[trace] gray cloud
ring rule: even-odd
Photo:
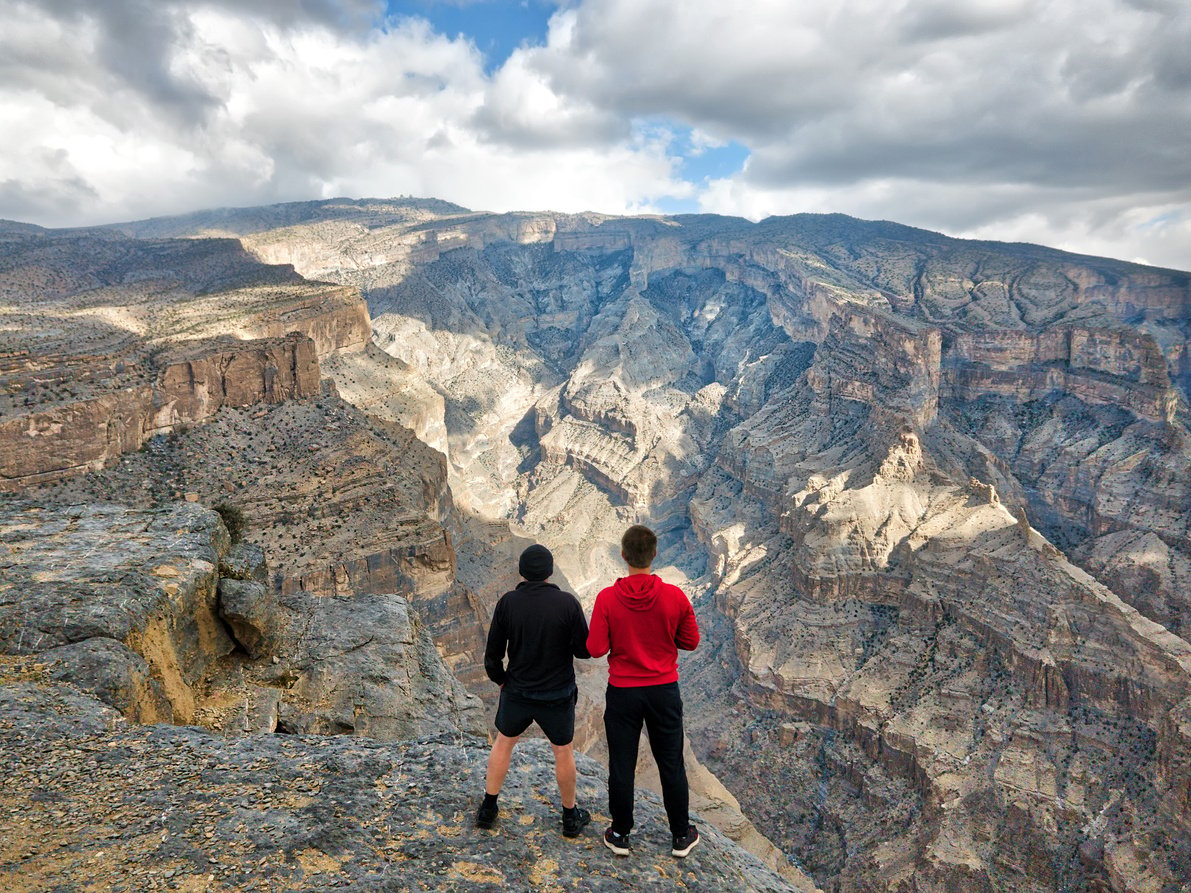
[[[0,215],[13,219],[24,220],[77,215],[98,199],[97,191],[73,170],[63,150],[45,150],[42,154],[46,175],[36,180],[22,180],[10,179],[0,180]]]
[[[774,6],[750,22],[748,5],[734,18],[692,12],[684,29],[678,5],[657,0],[593,0],[577,10],[570,39],[536,52],[534,63],[560,92],[629,115],[668,115],[718,134],[729,134],[754,149],[756,161],[748,173],[760,186],[799,182],[834,183],[859,177],[931,175],[982,182],[1020,181],[1070,185],[1106,181],[1127,189],[1167,187],[1187,178],[1187,160],[1170,157],[1170,140],[1191,123],[1184,82],[1191,74],[1186,16],[1147,10],[1140,14],[1124,3],[1100,3],[1108,17],[1093,21],[1085,5],[988,0],[962,5],[936,0],[899,6],[856,2],[834,4],[831,14],[805,14]]]
[[[930,41],[982,35],[1014,26],[1025,16],[1035,14],[1038,4],[1035,0],[981,0],[960,4],[946,0],[926,0],[907,8],[902,27],[904,39]]]
[[[259,19],[289,29],[315,23],[354,32],[367,31],[385,9],[382,0],[135,0],[40,0],[36,3],[10,0],[0,4],[0,12],[7,21],[11,9],[33,10],[57,23],[66,37],[79,41],[94,35],[93,68],[85,73],[86,58],[79,53],[80,47],[69,39],[48,48],[45,39],[37,45],[13,45],[1,70],[6,83],[42,84],[59,102],[93,102],[95,88],[119,86],[184,126],[202,122],[219,103],[219,98],[172,64],[178,49],[196,37],[187,13],[195,9],[212,8]]]
[[[183,122],[201,118],[214,99],[197,84],[171,70],[170,61],[174,45],[187,34],[188,24],[173,2],[156,3],[151,0],[113,0],[99,4],[81,2],[77,0],[45,0],[36,8],[55,19],[65,39],[62,49],[75,52],[77,61],[64,70],[78,78],[80,67],[91,61],[88,80],[76,79],[74,102],[90,102],[96,89],[120,87]],[[52,57],[31,68],[31,77],[51,80],[63,70],[53,67],[59,60]],[[79,52],[90,38],[93,42],[93,55],[88,61],[87,54]],[[29,4],[16,3],[18,8]]]
[[[1039,221],[1038,240],[1082,224],[1090,233],[1126,210],[1191,202],[1191,8],[1164,0],[970,0],[917,0],[903,4],[850,0],[829,4],[745,4],[728,16],[718,6],[681,4],[670,0],[588,0],[569,13],[546,47],[532,51],[528,60],[560,93],[621,115],[669,117],[723,139],[735,139],[752,150],[748,165],[706,205],[716,210],[746,214],[825,189],[881,216],[930,227],[969,231],[1031,218]],[[928,201],[912,201],[915,189],[932,195]],[[875,198],[880,193],[899,198],[883,206]],[[906,209],[917,207],[921,215],[907,220]],[[1191,248],[1180,253],[1191,264]]]

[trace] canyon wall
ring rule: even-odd
[[[157,317],[136,308],[167,289],[163,277],[112,277],[132,238],[102,231],[87,289],[40,272],[39,288],[89,300],[71,312],[88,325],[87,356],[120,356],[131,338],[161,338],[161,328],[265,337],[290,303],[315,320],[326,296],[367,298],[373,343],[363,346],[356,323],[310,338],[324,379],[318,394],[221,410],[179,437],[158,438],[91,473],[25,489],[46,506],[101,499],[148,507],[164,497],[234,502],[268,562],[269,578],[247,593],[228,583],[229,623],[260,650],[273,636],[262,617],[320,616],[338,600],[400,591],[456,677],[489,696],[479,662],[492,602],[514,581],[515,553],[535,539],[554,550],[560,579],[585,602],[621,571],[616,542],[627,523],[651,523],[661,537],[658,571],[691,593],[707,642],[682,662],[692,756],[721,780],[757,829],[830,890],[1176,891],[1190,872],[1191,651],[1184,626],[1191,601],[1191,451],[1188,422],[1191,275],[1026,246],[960,241],[891,224],[812,214],[753,223],[711,216],[612,218],[599,215],[477,214],[446,204],[333,200],[126,225],[175,267],[209,272],[226,239],[178,246],[162,236],[236,235],[244,247],[215,300],[194,293]],[[320,709],[309,730],[362,731],[342,705],[304,697]],[[277,701],[247,697],[234,722],[287,725]],[[581,715],[598,717],[601,671],[583,670]],[[60,398],[26,383],[6,391],[11,401]],[[26,326],[52,342],[52,321],[24,307]],[[131,365],[92,378],[143,387]],[[583,743],[598,748],[598,722],[581,721]],[[369,602],[369,614],[398,618],[396,606]],[[312,666],[310,655],[295,655],[289,670]],[[9,344],[4,369],[24,362]]]
[[[618,219],[587,215],[450,215],[435,222],[378,228],[303,259],[284,251],[308,238],[302,231],[247,233],[244,243],[264,258],[294,260],[303,274],[359,286],[370,300],[378,346],[423,378],[442,399],[449,478],[456,505],[549,544],[583,599],[618,572],[614,543],[626,523],[642,519],[662,533],[664,572],[690,588],[709,633],[709,649],[686,660],[694,748],[769,837],[835,889],[1175,889],[1189,864],[1185,787],[1171,767],[1184,762],[1189,658],[1185,638],[1190,487],[1185,364],[1191,288],[1186,274],[1020,246],[959,242],[909,228],[830,217],[773,218],[758,225],[709,217]]]
[[[111,390],[44,409],[25,412],[0,422],[0,490],[16,491],[31,485],[103,467],[120,455],[140,448],[153,436],[170,433],[180,426],[203,423],[224,407],[241,407],[317,395],[319,391],[319,366],[313,340],[295,333],[285,338],[204,342],[189,348],[177,348],[144,361],[149,384]]]
[[[35,231],[6,238],[0,270],[3,332],[0,342],[0,489],[11,491],[104,466],[123,453],[141,448],[149,438],[208,420],[223,407],[240,407],[318,395],[321,359],[363,349],[371,336],[367,308],[358,292],[341,286],[307,282],[290,268],[262,265],[231,240],[182,240],[146,243],[103,233]]]

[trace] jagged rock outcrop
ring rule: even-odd
[[[49,678],[67,680],[138,722],[196,723],[231,732],[288,730],[330,733],[355,733],[390,739],[445,731],[476,733],[483,729],[478,698],[470,697],[443,663],[428,632],[401,594],[363,594],[350,598],[321,598],[302,592],[279,594],[264,585],[265,567],[261,550],[231,546],[227,530],[217,513],[188,502],[155,511],[91,503],[62,509],[16,501],[0,510],[0,562],[4,571],[0,599],[0,649],[28,668],[43,668]]]
[[[215,614],[220,556],[231,544],[218,514],[187,503],[158,513],[135,512],[119,506],[84,505],[59,511],[31,504],[3,504],[3,587],[0,591],[0,646],[5,654],[45,661],[53,676],[69,679],[138,721],[192,722],[205,676],[235,647]]]
[[[128,454],[102,471],[35,488],[36,499],[57,505],[99,500],[146,507],[186,497],[208,506],[227,506],[237,513],[249,539],[261,544],[270,575],[263,582],[270,593],[334,596],[398,592],[411,599],[453,672],[468,685],[484,679],[482,662],[485,610],[468,585],[458,579],[456,549],[449,528],[454,514],[442,455],[421,443],[410,430],[380,417],[369,418],[329,392],[318,397],[242,409],[225,408],[203,426],[149,441],[143,450]],[[268,701],[264,702],[264,722],[271,715]]]
[[[244,730],[308,734],[358,734],[389,740],[462,730],[481,735],[487,727],[479,699],[469,695],[440,659],[427,627],[411,612],[407,598],[395,595],[315,596],[304,592],[274,593],[260,582],[222,581],[219,588],[219,612],[252,657],[269,659],[241,670],[251,702],[273,693],[261,727]],[[235,686],[220,685],[221,696],[226,698]],[[252,711],[241,711],[247,721]]]

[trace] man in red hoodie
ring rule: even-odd
[[[635,772],[642,725],[647,729],[651,749],[657,764],[672,838],[672,855],[684,858],[699,841],[699,830],[689,822],[689,792],[683,756],[683,707],[678,685],[677,650],[695,650],[701,637],[689,599],[679,587],[664,582],[650,571],[657,552],[657,537],[649,528],[634,524],[622,536],[621,553],[629,573],[596,595],[586,648],[594,658],[608,654],[609,680],[604,717],[609,754],[609,807],[613,822],[604,835],[604,842],[616,855],[630,855],[629,834],[633,826]]]

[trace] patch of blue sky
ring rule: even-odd
[[[634,120],[633,132],[638,143],[664,144],[666,154],[679,163],[675,173],[684,180],[698,186],[706,185],[709,181],[730,176],[741,170],[750,153],[745,145],[733,139],[720,140],[671,119],[660,117],[645,117]]]
[[[1180,225],[1184,220],[1186,215],[1183,209],[1177,209],[1157,215],[1141,223],[1137,228],[1144,231],[1149,230],[1161,230],[1173,225]]]
[[[709,181],[726,178],[741,171],[750,154],[748,148],[734,139],[722,144],[700,146],[682,154],[682,163],[680,171],[683,178],[700,186],[706,185]]]
[[[719,141],[689,127],[666,119],[645,118],[636,120],[634,130],[639,143],[664,144],[666,154],[675,162],[674,175],[692,188],[683,195],[656,196],[649,201],[651,205],[666,214],[699,213],[699,197],[711,181],[729,177],[741,171],[750,154],[749,148],[735,140]]]
[[[549,20],[558,7],[556,0],[386,0],[386,14],[390,17],[418,17],[427,20],[436,32],[451,39],[463,36],[471,40],[484,57],[486,71],[490,73],[500,67],[517,48],[524,44],[540,45],[545,43]]]

